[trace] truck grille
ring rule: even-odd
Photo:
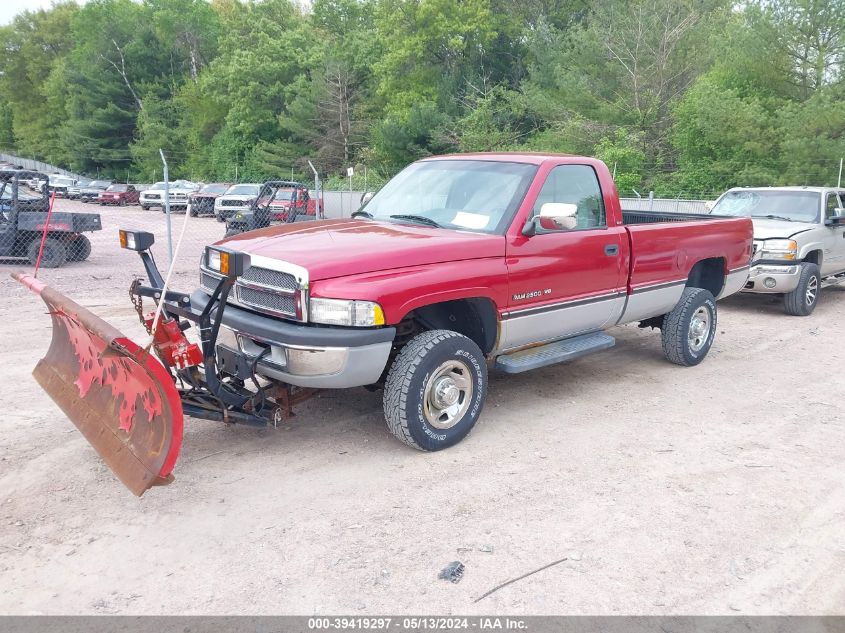
[[[252,266],[242,275],[241,279],[291,293],[297,290],[298,286],[295,278],[290,274],[265,268]]]
[[[230,294],[230,300],[234,299],[234,303],[260,311],[284,317],[297,318],[296,294],[300,291],[294,275],[252,265],[237,281],[234,288],[234,297]],[[202,270],[200,270],[200,285],[209,295],[216,289],[219,277]],[[263,287],[257,287],[251,284],[257,284]]]
[[[285,295],[263,290],[261,290],[237,284],[237,293],[239,301],[245,305],[292,317],[296,317],[296,304],[294,295]]]
[[[240,200],[225,199],[221,201],[220,206],[237,207],[245,205],[245,202]]]

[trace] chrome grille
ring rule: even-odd
[[[229,301],[235,304],[284,317],[297,318],[297,296],[301,294],[296,278],[291,274],[266,268],[253,266],[249,268],[236,282],[232,292],[229,296]],[[206,270],[200,268],[200,285],[205,292],[212,294],[216,288],[220,277]]]
[[[224,199],[220,201],[220,206],[237,207],[242,206],[246,204],[243,200]]]
[[[216,289],[219,279],[201,270],[200,273],[200,284],[202,288],[210,294]]]
[[[260,267],[252,266],[246,270],[240,279],[244,281],[251,282],[283,291],[292,292],[296,291],[298,287],[295,277],[291,274]]]
[[[275,292],[262,290],[237,284],[237,296],[240,303],[260,309],[267,310],[279,314],[295,317],[296,313],[296,304],[294,295],[279,294]]]

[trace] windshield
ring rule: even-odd
[[[112,184],[105,190],[112,192],[124,192],[128,190],[128,186],[124,184]]]
[[[58,185],[60,186],[73,185],[74,183],[73,179],[65,177],[50,177],[49,181],[51,185]]]
[[[151,189],[157,190],[158,189],[162,189],[162,191],[165,187],[165,183],[163,182],[156,182],[156,183],[152,185]]]
[[[259,192],[261,186],[257,184],[243,184],[239,185],[235,185],[229,188],[225,195],[257,195]]]
[[[377,220],[413,222],[413,218],[397,218],[398,215],[419,216],[442,227],[487,232],[501,232],[522,200],[537,169],[535,165],[506,162],[455,159],[424,161],[412,164],[391,180],[361,209]]]
[[[820,206],[820,193],[811,191],[755,190],[728,191],[712,209],[711,213],[716,215],[739,216],[758,218],[769,218],[801,222],[814,222],[818,221]]]
[[[216,194],[220,194],[224,193],[229,189],[229,185],[223,184],[208,184],[201,189],[201,193]]]
[[[88,187],[92,188],[103,189],[107,188],[111,185],[111,181],[100,180],[96,180],[89,183]]]
[[[294,190],[288,189],[281,189],[276,192],[273,199],[280,201],[289,201],[293,200],[294,196]]]

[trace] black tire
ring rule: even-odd
[[[243,231],[236,229],[227,229],[224,236],[226,238],[241,234]]]
[[[92,248],[90,240],[86,236],[80,235],[67,243],[68,261],[72,261],[76,262],[85,260],[90,256]]]
[[[127,205],[127,202],[125,198],[121,198],[119,201],[119,206],[124,207]]]
[[[68,253],[64,242],[54,238],[47,238],[45,241],[43,254],[40,265],[46,268],[57,268],[65,264],[68,259]],[[41,242],[40,238],[35,238],[30,243],[27,250],[27,256],[33,267],[37,261]]]
[[[716,334],[717,316],[716,302],[712,294],[707,290],[689,287],[685,288],[679,301],[673,310],[664,316],[662,327],[662,346],[666,358],[673,363],[684,366],[695,366],[705,358],[711,347]]]
[[[432,330],[417,335],[402,349],[391,365],[386,381],[383,398],[384,414],[389,428],[395,437],[413,448],[426,451],[436,451],[455,445],[468,435],[479,419],[486,396],[488,378],[485,358],[478,346],[468,338],[450,330]],[[431,402],[436,381],[450,379],[455,376],[465,376],[471,390],[459,390],[455,421],[448,422],[448,412],[445,408],[439,419],[447,415],[447,428],[432,425],[430,417],[438,411]],[[454,364],[454,370],[438,376],[435,372]]]
[[[141,205],[142,210],[147,211],[151,210],[150,209],[150,207],[146,205]]]
[[[190,212],[190,217],[198,217],[198,213],[196,210],[192,208]]]
[[[784,294],[784,309],[787,314],[794,316],[809,316],[815,310],[821,288],[821,275],[819,265],[812,263],[802,263],[798,286],[792,292]]]

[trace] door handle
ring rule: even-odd
[[[610,256],[614,256],[618,255],[619,251],[619,246],[616,244],[609,244],[611,245],[606,245],[604,249],[605,255]]]

